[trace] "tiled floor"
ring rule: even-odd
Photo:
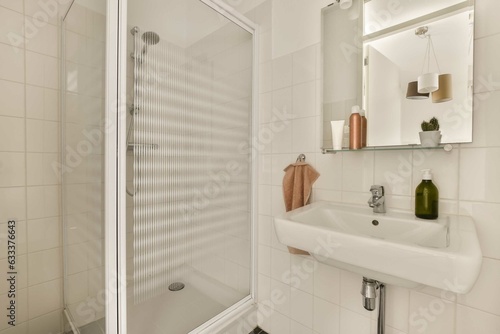
[[[105,319],[103,318],[101,319],[86,325],[79,328],[80,332],[80,334],[105,334]]]
[[[83,334],[105,334],[104,327],[104,318],[97,321],[84,326],[80,328],[80,333]],[[258,327],[256,327],[250,334],[269,334]]]

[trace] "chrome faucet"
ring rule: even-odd
[[[386,213],[385,204],[384,187],[380,185],[372,185],[369,191],[373,194],[372,195],[368,201],[369,206],[373,208],[373,212],[376,213]]]

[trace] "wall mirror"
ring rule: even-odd
[[[441,144],[472,142],[473,58],[474,5],[472,0],[424,0],[420,1],[406,0],[357,0],[347,1],[337,0],[322,11],[323,98],[323,148],[332,148],[330,120],[345,120],[347,125],[352,105],[360,105],[365,110],[368,121],[367,134],[367,147],[414,145],[420,144],[419,134],[422,121],[435,117],[439,120],[442,137]],[[348,1],[352,6],[341,5]]]

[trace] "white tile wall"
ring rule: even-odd
[[[320,53],[319,35],[306,31],[297,36],[275,25],[291,25],[283,16],[294,17],[293,24],[304,30],[317,28],[305,24],[312,17],[319,17],[319,11],[297,10],[308,5],[305,1],[288,2],[269,0],[261,8],[274,1],[273,10],[286,6],[287,10],[272,14],[273,22],[261,40],[260,97],[260,121],[263,128],[271,121],[272,108],[287,107],[300,122],[292,122],[283,130],[275,135],[270,145],[273,149],[261,152],[259,226],[259,285],[258,296],[260,303],[268,301],[275,290],[284,291],[288,301],[283,305],[276,306],[272,316],[260,320],[261,327],[271,333],[360,334],[376,333],[376,315],[362,309],[359,293],[361,277],[335,268],[319,264],[305,276],[293,271],[305,261],[303,256],[290,255],[290,260],[285,256],[286,248],[277,241],[274,230],[269,228],[273,215],[284,211],[281,187],[284,167],[295,161],[297,153],[305,153],[309,162],[322,174],[314,186],[313,200],[328,200],[365,205],[370,185],[380,183],[386,186],[388,206],[410,210],[414,207],[414,190],[421,179],[420,169],[432,167],[441,195],[441,212],[456,213],[472,216],[476,223],[484,258],[481,274],[475,286],[469,294],[458,296],[432,288],[410,289],[387,286],[387,334],[435,333],[448,334],[483,333],[492,334],[500,332],[500,310],[495,303],[500,297],[500,291],[497,283],[500,277],[499,219],[500,201],[500,133],[497,126],[500,113],[500,69],[496,56],[500,51],[500,24],[497,18],[500,3],[493,0],[476,0],[475,105],[473,143],[460,145],[449,153],[438,151],[427,154],[417,151],[348,153],[332,155],[319,154],[320,145],[310,141],[320,135],[318,115],[321,98],[319,57]],[[288,265],[291,279],[288,283],[278,281]],[[268,17],[257,14],[256,21],[269,25]],[[277,41],[276,35],[286,39]]]
[[[8,328],[5,321],[0,322],[0,333],[20,333],[27,334],[46,333],[59,334],[62,329],[62,257],[59,209],[59,181],[50,164],[59,160],[59,67],[58,61],[59,47],[59,37],[57,23],[57,6],[51,20],[54,24],[39,23],[34,25],[32,16],[41,11],[37,1],[0,0],[0,98],[2,102],[0,113],[0,234],[4,236],[7,230],[6,221],[14,218],[17,222],[17,253],[18,289],[17,304],[19,308],[16,328]],[[5,282],[1,282],[1,304],[6,306]],[[6,249],[5,240],[1,238],[1,249]],[[3,264],[6,256],[2,250],[0,257]]]

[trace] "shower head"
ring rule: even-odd
[[[147,47],[153,45],[155,45],[159,43],[160,39],[159,35],[156,33],[151,31],[147,31],[142,34],[141,38],[144,43],[144,45],[142,51],[142,55],[145,55],[147,51]]]
[[[141,38],[146,45],[156,45],[158,42],[159,44],[160,39],[159,35],[157,33],[150,31],[148,31],[143,33]]]

